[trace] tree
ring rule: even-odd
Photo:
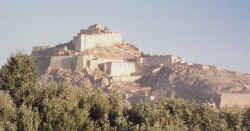
[[[40,119],[39,113],[37,109],[32,109],[32,107],[28,107],[25,105],[21,105],[19,109],[17,115],[18,113],[18,130],[33,131],[38,130],[38,128],[40,124],[41,120]]]
[[[243,114],[244,117],[243,122],[243,126],[247,129],[245,130],[250,130],[250,109],[246,109],[248,110]]]
[[[0,73],[0,81],[1,79],[0,85],[1,89],[5,90],[5,91],[10,93],[10,94],[14,99],[15,103],[19,104],[17,105],[22,105],[19,103],[24,101],[24,99],[22,98],[29,96],[31,88],[35,86],[37,79],[37,70],[33,57],[22,53],[16,53],[15,55],[11,56],[8,60],[7,64],[6,64],[1,68]]]
[[[16,107],[11,98],[9,95],[10,94],[5,93],[1,91],[0,92],[0,99],[1,97],[0,102],[0,130],[15,131],[17,128],[16,124],[17,116],[16,112]]]

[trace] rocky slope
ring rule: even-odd
[[[152,93],[155,93],[162,96],[166,95],[179,97],[191,100],[194,99],[204,101],[208,101],[213,102],[218,101],[219,97],[218,97],[221,93],[226,92],[242,92],[242,93],[250,91],[250,75],[248,74],[234,72],[224,69],[213,66],[197,64],[187,65],[189,64],[176,64],[172,67],[161,66],[155,69],[150,73],[144,76],[136,82],[144,86],[148,86],[153,88]]]
[[[83,54],[86,55],[93,55],[97,57],[98,58],[114,59],[129,60],[134,58],[140,56],[142,52],[139,49],[133,45],[128,43],[124,44],[118,44],[111,46],[107,48],[108,47],[99,47],[92,49],[90,49],[84,52]]]
[[[209,65],[181,63],[176,63],[172,66],[168,66],[161,64],[152,66],[148,65],[147,66],[137,65],[137,72],[133,74],[140,79],[133,81],[125,81],[113,80],[106,74],[100,70],[90,71],[84,70],[76,72],[68,70],[60,69],[47,70],[46,72],[41,73],[41,83],[48,83],[48,81],[55,81],[61,83],[66,81],[78,87],[86,87],[90,89],[101,88],[110,95],[114,90],[118,92],[123,96],[125,100],[133,103],[144,99],[153,100],[162,96],[182,98],[190,100],[197,100],[203,102],[212,102],[219,103],[220,95],[225,92],[234,92],[243,93],[250,92],[250,75],[248,74],[240,73]],[[144,53],[131,44],[119,44],[109,47],[99,47],[82,52],[85,55],[93,55],[98,58],[117,59],[135,61],[135,58],[139,57]],[[53,54],[54,51],[52,47],[51,49],[45,51],[45,54]],[[72,54],[76,53],[69,50],[65,53]]]

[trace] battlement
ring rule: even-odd
[[[82,52],[87,49],[95,48],[96,47],[100,46],[104,47],[114,45],[112,44],[122,43],[122,37],[121,33],[115,32],[111,32],[109,28],[108,27],[104,27],[98,24],[97,24],[90,26],[87,30],[83,29],[73,38],[72,42],[74,49]]]

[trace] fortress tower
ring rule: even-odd
[[[84,50],[94,48],[99,46],[100,47],[105,47],[110,46],[114,44],[117,44],[122,42],[122,38],[121,33],[113,32],[112,32],[107,28],[109,27],[103,27],[102,25],[96,24],[89,27],[89,28],[85,30],[85,29],[82,30],[73,38],[72,43],[73,44],[72,46],[74,50],[77,50],[83,52]]]

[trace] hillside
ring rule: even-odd
[[[213,66],[197,64],[190,65],[186,64],[176,64],[172,67],[166,67],[168,66],[159,67],[158,71],[149,74],[144,76],[139,80],[137,82],[144,86],[149,86],[153,88],[153,92],[159,92],[159,94],[166,95],[161,91],[164,90],[171,94],[169,95],[174,95],[174,96],[191,100],[194,99],[204,101],[215,102],[217,105],[220,104],[219,96],[223,93],[246,93],[250,91],[250,75],[248,74],[234,72],[224,69]],[[239,98],[239,101],[246,99],[244,98]]]
[[[122,39],[121,33],[114,33],[109,30],[104,28],[100,25],[96,24],[85,30],[81,30],[70,42],[53,46],[48,46],[34,47],[32,51],[32,55],[35,56],[41,78],[41,84],[46,84],[51,81],[55,81],[59,83],[66,81],[77,87],[92,89],[101,88],[108,94],[114,91],[118,92],[123,96],[125,103],[135,103],[141,100],[155,101],[163,97],[172,97],[183,98],[189,100],[196,100],[200,102],[208,102],[218,107],[231,106],[237,105],[242,107],[249,106],[250,104],[247,100],[250,99],[250,75],[232,71],[222,68],[209,65],[195,64],[186,62],[180,57],[172,55],[152,55],[146,54],[132,44],[126,43]]]
[[[52,70],[42,75],[43,83],[47,83],[48,80],[58,81],[59,82],[68,81],[74,85],[78,87],[84,87],[84,85],[92,85],[91,88],[97,88],[102,87],[107,93],[112,92],[114,89],[124,95],[124,98],[133,103],[140,101],[142,99],[153,97],[154,99],[166,96],[169,97],[173,97],[182,98],[190,100],[197,100],[201,102],[206,102],[215,103],[218,107],[220,103],[220,95],[225,92],[236,93],[243,93],[250,92],[250,75],[242,73],[235,72],[214,66],[197,64],[177,63],[172,66],[163,66],[160,64],[152,66],[139,66],[138,71],[135,75],[140,77],[135,81],[115,81],[111,79],[108,75],[99,70],[95,72],[88,71],[76,72],[62,69],[62,68]],[[97,58],[124,59],[132,59],[139,55],[137,51],[131,49],[136,49],[135,47],[127,44],[125,45],[118,45],[108,48],[104,47],[100,47],[89,50],[84,53],[97,56]]]

